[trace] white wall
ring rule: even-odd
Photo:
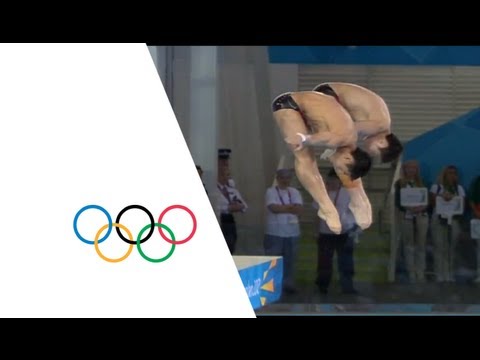
[[[148,46],[150,52],[169,99],[186,142],[189,147],[193,160],[197,164],[201,165],[204,171],[204,181],[210,194],[216,182],[216,159],[214,159],[216,152],[216,106],[216,79],[212,76],[215,72],[215,47],[165,46]],[[192,68],[191,57],[193,53],[198,60]],[[214,54],[210,57],[212,49]]]
[[[263,254],[264,215],[265,211],[264,199],[266,187],[271,185],[278,160],[278,153],[275,134],[276,128],[271,111],[271,94],[268,57],[267,47],[243,46],[221,46],[219,50],[219,111],[218,144],[223,147],[228,147],[232,149],[231,165],[232,173],[238,188],[249,205],[248,212],[236,216],[239,236],[238,243],[238,254]]]
[[[190,108],[188,124],[188,136],[185,135],[186,141],[191,153],[194,162],[202,167],[204,173],[203,177],[205,185],[209,194],[213,194],[216,188],[217,148],[218,116],[218,75],[217,46],[192,46],[190,49],[190,57],[196,61],[190,61],[190,69],[189,73],[190,81]]]
[[[166,49],[159,47],[150,50],[159,68],[159,72],[170,92],[169,97],[180,127],[194,160],[204,168],[207,185],[215,181],[216,167],[216,149],[221,146],[233,149],[231,165],[236,184],[249,205],[248,213],[237,215],[239,231],[238,250],[240,254],[263,254],[264,194],[267,186],[271,185],[281,155],[290,153],[286,147],[274,122],[271,112],[271,103],[274,97],[284,92],[298,90],[298,66],[269,64],[266,47],[232,46],[217,47],[218,58],[217,79],[208,78],[192,80],[192,71],[209,58],[195,55],[200,50],[187,46],[173,46]],[[217,97],[215,102],[209,90],[214,82],[217,87]],[[204,96],[198,93],[204,86],[210,95]],[[215,162],[206,159],[203,155],[212,153]],[[212,70],[211,58],[206,66],[207,72]],[[192,53],[196,57],[192,61]]]

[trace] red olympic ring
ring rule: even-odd
[[[176,208],[184,210],[190,215],[193,221],[193,227],[192,231],[188,237],[186,239],[182,240],[171,240],[169,239],[165,236],[161,227],[157,228],[162,238],[169,243],[177,245],[186,243],[187,242],[192,239],[196,231],[197,226],[197,222],[195,216],[192,211],[188,208],[182,205],[172,205],[168,207],[160,214],[160,215],[158,219],[158,223],[162,225],[162,220],[165,214],[169,211]]]

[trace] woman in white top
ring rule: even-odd
[[[400,178],[395,184],[395,204],[401,215],[400,225],[401,237],[405,256],[405,260],[410,282],[425,282],[426,258],[426,249],[427,235],[429,223],[428,210],[428,205],[413,206],[402,206],[401,199],[401,189],[406,188],[426,188],[420,174],[420,170],[418,162],[414,160],[410,160],[403,163]]]
[[[459,184],[459,180],[457,166],[449,165],[440,172],[437,183],[432,185],[430,191],[431,203],[433,207],[432,220],[432,230],[434,250],[434,269],[437,282],[450,282],[454,281],[454,273],[455,253],[458,237],[461,231],[461,219],[463,215],[455,215],[450,219],[443,217],[437,213],[436,203],[438,196],[447,202],[451,201],[456,197],[462,197],[465,203],[465,189]]]

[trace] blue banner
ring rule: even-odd
[[[287,64],[329,64],[372,65],[412,65],[473,66],[480,65],[480,46],[269,46],[269,57],[270,63]]]
[[[256,309],[279,300],[282,292],[283,270],[283,258],[280,257],[255,265],[239,270],[239,273],[248,295],[254,309]]]

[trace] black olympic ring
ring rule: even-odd
[[[140,240],[140,244],[141,244],[148,240],[153,234],[155,226],[155,222],[153,216],[149,210],[143,206],[139,205],[129,205],[120,211],[117,217],[115,222],[120,225],[120,219],[123,214],[127,211],[131,209],[138,209],[144,211],[148,216],[150,220],[150,229],[148,233],[144,239]],[[119,227],[115,227],[115,229],[119,237],[125,242],[132,245],[136,245],[136,241],[132,241],[124,237]]]

